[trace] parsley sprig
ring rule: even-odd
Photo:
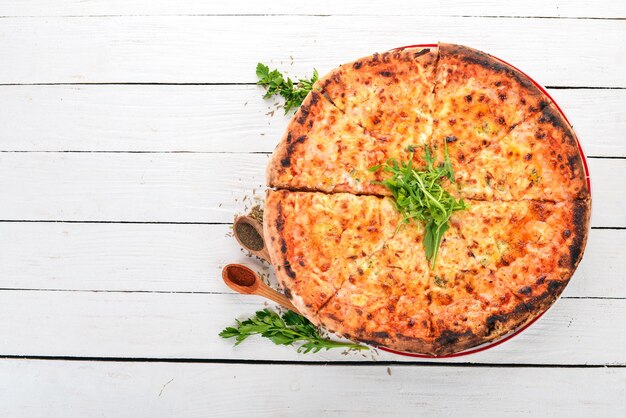
[[[259,334],[278,345],[292,345],[302,342],[296,350],[300,353],[318,352],[323,349],[344,348],[351,350],[367,350],[368,346],[352,343],[335,341],[323,338],[316,327],[306,318],[291,311],[286,311],[281,315],[269,309],[263,309],[250,318],[243,321],[237,320],[237,327],[226,327],[219,335],[223,338],[236,338],[235,345],[238,345],[252,335]]]
[[[426,231],[423,242],[427,259],[430,263],[430,267],[434,268],[443,236],[449,228],[449,220],[453,212],[469,208],[462,199],[457,200],[442,187],[441,183],[445,177],[454,183],[454,174],[448,152],[446,144],[444,163],[437,164],[430,148],[426,146],[424,159],[428,165],[418,169],[413,166],[414,147],[407,148],[411,153],[410,159],[406,162],[399,163],[394,159],[388,160],[382,167],[383,171],[391,173],[392,177],[379,183],[387,187],[391,192],[394,198],[396,206],[403,216],[402,224],[407,223],[414,219],[424,222]],[[376,172],[382,166],[376,166],[369,169]]]
[[[256,74],[259,79],[257,84],[266,87],[267,91],[263,98],[269,98],[277,94],[283,97],[285,101],[285,115],[292,109],[299,107],[306,96],[312,89],[314,84],[318,79],[318,72],[314,69],[313,76],[309,79],[300,79],[295,82],[288,77],[286,78],[276,69],[270,71],[269,67],[259,62],[256,68]]]

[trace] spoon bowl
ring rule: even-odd
[[[227,264],[222,271],[222,278],[226,285],[237,293],[261,296],[271,300],[289,310],[299,313],[288,298],[265,284],[256,272],[245,266],[240,264]]]
[[[233,229],[234,237],[241,246],[252,254],[261,258],[269,262],[271,261],[267,247],[265,243],[262,224],[256,219],[248,215],[244,215],[242,216],[236,216],[233,225]]]

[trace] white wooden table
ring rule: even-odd
[[[313,1],[84,1],[6,0],[0,4],[0,417],[74,416],[320,416],[520,416],[525,415],[626,416],[626,1],[524,1],[522,7],[496,0],[399,2]],[[261,267],[244,256],[228,233],[233,215],[251,204],[241,198],[264,195],[264,166],[288,119],[262,98],[253,72],[259,60],[295,75],[309,75],[315,66],[321,74],[348,60],[393,47],[441,40],[474,46],[515,64],[546,86],[573,122],[589,158],[594,198],[592,225],[586,256],[563,296],[550,311],[522,335],[490,351],[453,360],[423,361],[382,353],[346,355],[335,352],[302,355],[259,338],[236,347],[216,335],[224,327],[264,306],[262,300],[233,294],[220,281],[220,267],[230,261]]]

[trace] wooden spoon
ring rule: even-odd
[[[256,272],[245,266],[240,264],[229,264],[224,267],[222,271],[222,277],[226,285],[233,290],[241,294],[252,294],[261,296],[271,300],[290,310],[299,313],[287,297],[273,289],[263,282]]]
[[[238,243],[245,249],[251,253],[269,262],[271,262],[268,250],[264,240],[262,224],[259,221],[252,217],[247,215],[237,216],[236,215],[233,226],[233,233]]]

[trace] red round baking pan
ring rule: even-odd
[[[378,349],[395,354],[417,358],[438,359],[451,358],[464,356],[484,351],[497,346],[506,342],[518,335],[528,328],[540,318],[547,310],[536,317],[531,321],[515,331],[497,340],[486,343],[461,352],[443,356],[436,356],[399,351],[380,346]],[[525,73],[507,62],[497,57],[492,57],[517,70],[525,76],[546,95],[556,107],[571,127],[571,123],[557,103],[546,90],[546,89]],[[589,190],[591,195],[591,186],[589,170],[585,154],[579,141],[577,135],[574,136],[576,140],[585,171],[586,179]],[[394,50],[398,50],[406,48],[419,47],[437,47],[439,44],[417,44],[394,48]]]

